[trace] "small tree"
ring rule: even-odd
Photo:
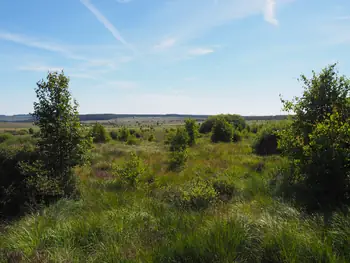
[[[187,132],[189,137],[189,141],[188,142],[190,146],[193,146],[196,142],[196,140],[198,136],[198,127],[196,121],[192,119],[186,119],[185,122],[185,128]]]
[[[53,181],[57,182],[60,193],[64,196],[70,196],[76,192],[75,178],[71,169],[75,166],[86,162],[86,154],[91,144],[91,139],[83,129],[80,122],[78,112],[78,105],[76,101],[73,101],[69,90],[69,79],[62,73],[53,72],[47,74],[47,81],[42,80],[37,83],[36,93],[38,102],[34,102],[34,124],[40,128],[40,132],[38,142],[38,147],[40,155],[40,162],[39,167],[47,177]]]
[[[218,118],[215,122],[213,127],[212,130],[212,134],[211,138],[212,142],[216,143],[217,142],[231,142],[233,137],[233,128],[226,120],[222,118]]]
[[[292,101],[283,101],[285,109],[295,113],[291,127],[279,133],[279,146],[284,154],[291,160],[293,170],[292,177],[289,181],[294,182],[299,190],[295,192],[296,198],[310,210],[316,210],[320,209],[327,213],[346,204],[350,204],[350,145],[349,120],[350,106],[349,101],[350,81],[343,76],[339,76],[334,64],[327,67],[318,74],[314,72],[312,78],[308,80],[303,74],[301,77],[305,90],[302,97],[296,98]]]
[[[169,170],[176,171],[180,170],[184,167],[188,157],[187,147],[188,147],[189,138],[188,134],[186,130],[182,128],[178,128],[176,132],[177,133],[170,133],[168,139],[168,143],[170,144],[169,165]]]

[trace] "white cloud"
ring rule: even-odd
[[[189,55],[196,56],[206,55],[214,52],[214,50],[209,48],[195,48],[188,51],[188,53]]]
[[[274,25],[278,25],[278,21],[275,16],[276,10],[276,1],[274,0],[266,0],[266,3],[264,13],[264,19],[268,22]]]
[[[49,72],[57,71],[61,71],[65,69],[62,67],[56,67],[41,65],[31,65],[29,66],[22,66],[18,68],[19,70],[26,71],[42,72],[46,72],[51,71]]]
[[[92,12],[97,19],[104,25],[106,29],[110,31],[114,38],[119,41],[126,46],[128,46],[128,44],[114,25],[89,1],[91,0],[80,0],[83,5]]]
[[[160,43],[154,46],[154,49],[158,50],[162,50],[170,48],[174,46],[176,42],[176,39],[174,38],[169,38],[162,40]]]
[[[0,32],[0,39],[8,41],[26,46],[48,51],[53,52],[59,53],[63,55],[72,59],[83,60],[84,60],[84,58],[76,55],[71,52],[66,46],[55,43],[43,41],[26,36],[23,35],[6,32]]]

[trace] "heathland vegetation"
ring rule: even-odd
[[[287,120],[276,121],[250,122],[238,115],[223,115],[211,116],[200,124],[193,119],[188,119],[181,125],[146,125],[136,121],[132,127],[107,127],[99,123],[82,123],[78,114],[77,104],[71,97],[68,86],[70,80],[62,73],[49,73],[46,80],[40,81],[36,90],[37,98],[32,116],[35,126],[11,133],[0,133],[0,262],[270,262],[350,262],[350,219],[349,215],[350,195],[350,80],[338,73],[335,65],[329,65],[320,72],[313,72],[311,77],[300,76],[305,92],[291,101],[282,100],[283,108],[291,114]]]

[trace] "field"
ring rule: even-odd
[[[3,227],[0,243],[0,262],[277,262],[350,262],[349,250],[344,248],[349,245],[348,219],[341,217],[330,227],[330,231],[325,232],[321,216],[308,216],[277,195],[274,180],[285,166],[286,160],[278,155],[263,157],[254,154],[251,147],[255,134],[245,131],[242,141],[234,143],[210,143],[210,135],[201,135],[196,144],[189,148],[189,156],[183,171],[169,171],[169,150],[164,141],[171,125],[154,125],[154,132],[147,128],[134,128],[143,136],[130,144],[114,140],[104,143],[95,144],[91,154],[92,158],[91,164],[75,168],[75,173],[80,179],[81,196],[79,200],[61,200],[57,203],[26,216]],[[124,171],[137,175],[136,180],[127,184],[121,175]],[[150,133],[155,133],[155,141],[148,141]],[[109,131],[116,129],[106,125]]]

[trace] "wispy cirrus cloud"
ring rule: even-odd
[[[176,39],[174,38],[167,38],[163,40],[159,43],[154,46],[154,49],[157,50],[163,50],[168,49],[174,46],[176,42]]]
[[[118,29],[98,10],[90,1],[91,0],[80,0],[81,3],[96,17],[98,21],[102,23],[105,27],[113,36],[113,37],[124,45],[126,46],[130,46],[120,33]]]
[[[209,54],[214,52],[214,50],[210,48],[193,48],[195,49],[190,49],[188,52],[189,55],[194,56],[200,56]]]
[[[0,39],[23,45],[29,47],[31,47],[52,52],[60,53],[62,55],[72,59],[80,60],[84,60],[84,58],[73,53],[69,50],[66,46],[51,42],[47,42],[30,37],[24,35],[7,32],[1,32],[0,30]]]

